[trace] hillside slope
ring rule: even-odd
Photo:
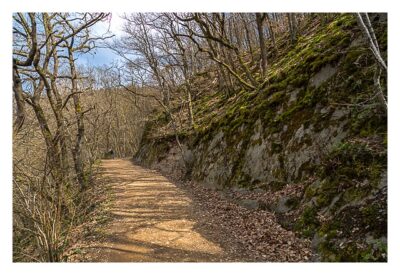
[[[275,213],[282,225],[293,230],[303,237],[312,239],[314,249],[322,261],[386,261],[387,209],[387,120],[386,111],[381,109],[375,98],[373,76],[376,68],[373,57],[363,40],[353,15],[342,13],[326,24],[317,24],[314,20],[309,22],[295,46],[284,46],[279,49],[279,56],[271,56],[267,84],[262,90],[249,92],[243,90],[228,98],[212,85],[212,72],[206,72],[195,80],[209,89],[194,101],[195,129],[181,127],[179,135],[184,145],[185,165],[176,143],[170,122],[163,113],[155,114],[154,119],[148,123],[136,159],[143,164],[170,174],[174,173],[215,189],[255,190],[264,192],[264,196],[253,200],[257,205]],[[386,17],[375,16],[374,24],[382,52],[386,55]],[[382,77],[382,85],[386,87],[386,79]]]

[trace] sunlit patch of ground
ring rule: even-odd
[[[220,261],[224,255],[224,251],[218,244],[213,242],[195,230],[196,221],[190,216],[192,204],[190,198],[186,196],[184,192],[158,173],[132,164],[129,160],[106,160],[102,161],[103,175],[112,185],[112,189],[115,195],[115,201],[110,211],[113,219],[104,229],[104,241],[94,243],[87,248],[89,254],[88,258],[93,261],[118,262],[135,262],[174,261],[178,262],[187,261]]]

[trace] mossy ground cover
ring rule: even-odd
[[[251,123],[254,117],[265,117],[264,113],[268,109],[279,106],[286,99],[285,94],[295,87],[306,88],[309,78],[327,64],[334,64],[343,56],[343,51],[349,44],[354,31],[355,19],[349,14],[337,16],[328,26],[321,25],[316,32],[301,36],[295,46],[286,43],[280,47],[280,54],[271,56],[270,64],[264,86],[260,87],[254,91],[248,91],[242,90],[228,98],[221,92],[217,90],[212,90],[193,101],[193,106],[196,123],[194,133],[202,135],[216,126],[223,125],[230,126],[231,124],[226,122],[232,121],[234,125],[240,123],[242,119],[247,119]],[[169,122],[160,116],[154,119],[158,121],[158,127]],[[312,19],[304,28],[315,23]],[[206,82],[209,78],[201,78]],[[268,45],[271,50],[273,45]],[[278,42],[283,39],[278,38]]]

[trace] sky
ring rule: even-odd
[[[79,56],[77,60],[78,64],[87,65],[102,66],[110,64],[117,60],[121,60],[111,49],[105,48],[98,48],[90,53]],[[109,31],[110,33],[115,35],[115,38],[121,37],[123,33],[122,30],[123,20],[121,19],[122,13],[112,13],[111,20],[106,22],[98,22],[94,27],[93,25],[93,30],[94,34],[99,35],[103,35]]]

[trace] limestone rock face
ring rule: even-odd
[[[330,65],[326,65],[328,66],[323,67],[320,71],[311,78],[309,82],[310,84],[310,86],[318,88],[319,86],[331,77],[337,72],[337,67],[333,67]]]
[[[232,141],[232,137],[224,135],[221,130],[209,141],[200,144],[194,150],[194,167],[193,174],[194,178],[208,185],[214,185],[225,186],[231,184],[250,185],[255,182],[262,183],[266,186],[272,182],[292,182],[300,180],[306,175],[305,169],[320,162],[320,156],[334,147],[346,138],[348,131],[345,126],[349,122],[345,119],[348,114],[347,109],[340,109],[332,110],[327,107],[314,110],[315,115],[324,115],[329,118],[324,128],[317,130],[319,121],[314,124],[295,123],[290,122],[286,127],[292,128],[292,135],[288,136],[287,132],[269,133],[268,129],[263,124],[261,119],[256,120],[251,127],[241,126],[238,135],[242,135],[246,131],[250,138],[246,144],[243,140]]]

